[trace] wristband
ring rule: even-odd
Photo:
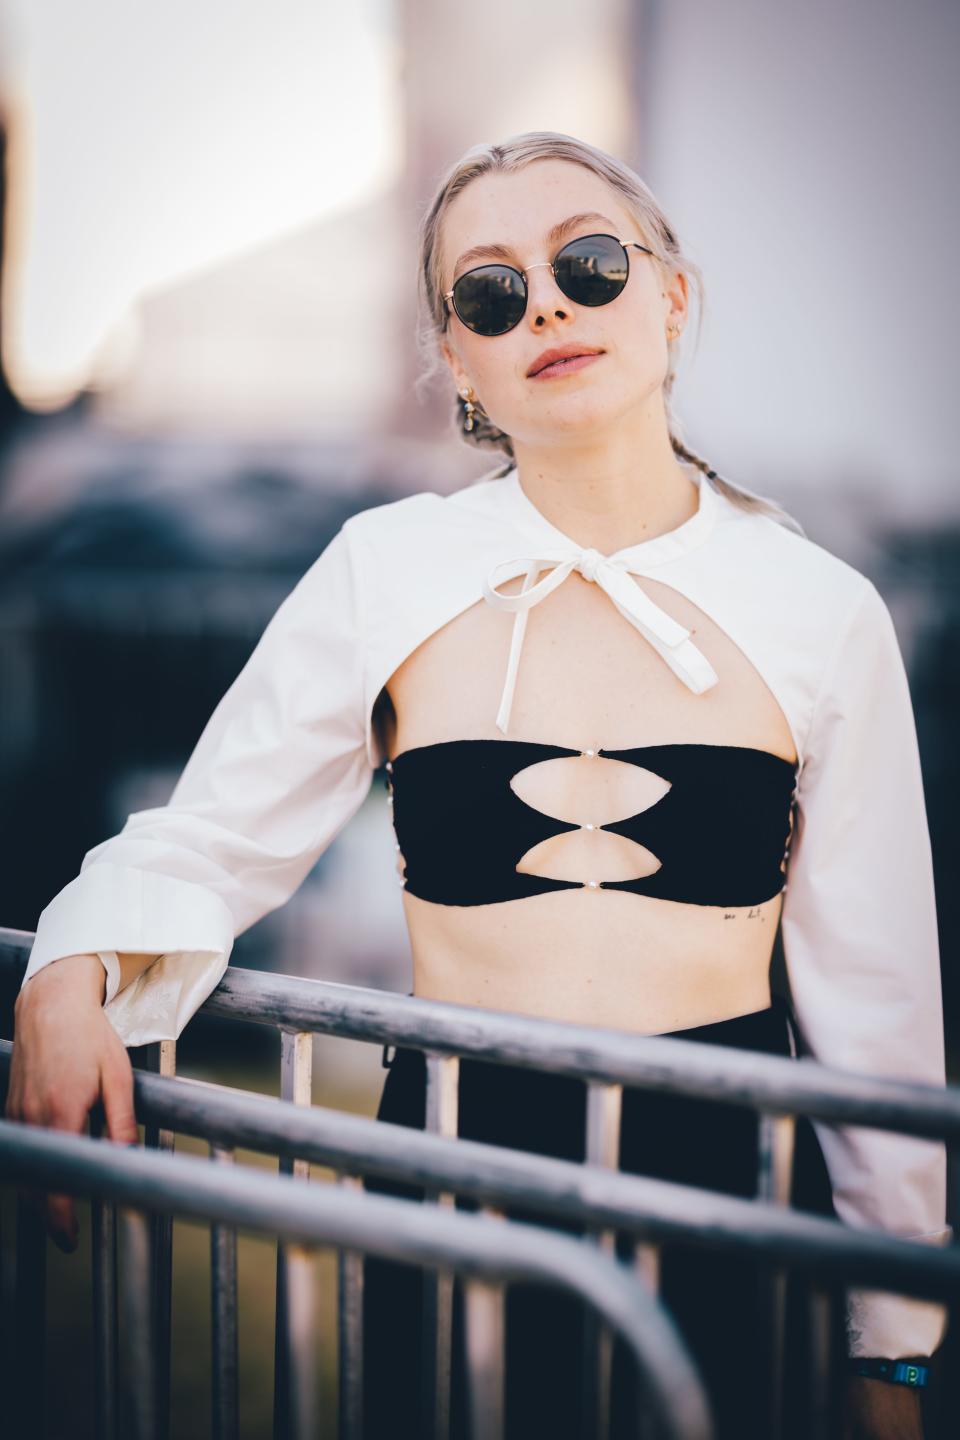
[[[917,1388],[928,1386],[929,1366],[919,1361],[909,1360],[894,1360],[870,1357],[853,1357],[848,1361],[850,1370],[856,1374]]]

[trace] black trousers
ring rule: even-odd
[[[748,1440],[766,1434],[761,1406],[766,1383],[755,1362],[763,1352],[762,1270],[754,1261],[671,1243],[661,1249],[660,1296],[679,1329],[704,1380],[715,1417],[718,1440]],[[751,1198],[756,1195],[758,1136],[757,1112],[739,1105],[625,1088],[623,1099],[620,1156],[621,1170]],[[515,1284],[507,1290],[506,1440],[544,1435],[556,1440],[579,1440],[583,1305],[572,1295],[541,1285]],[[586,1085],[576,1079],[465,1059],[460,1066],[459,1136],[580,1162],[585,1152]],[[420,1415],[421,1275],[415,1267],[368,1258],[365,1267],[364,1326],[364,1402],[366,1439],[428,1433]],[[790,1056],[787,1006],[776,996],[770,1008],[718,1023],[670,1033],[672,1037]],[[425,1123],[426,1064],[421,1051],[399,1049],[389,1067],[377,1118],[420,1129]],[[792,1199],[794,1207],[836,1218],[828,1174],[814,1129],[806,1117],[798,1117]],[[803,1413],[805,1316],[801,1286],[788,1284],[786,1414],[796,1417]],[[612,1393],[612,1436],[633,1434],[634,1367],[619,1341],[615,1347]],[[458,1286],[454,1303],[452,1434],[468,1437],[462,1346],[462,1309]],[[367,1190],[422,1200],[422,1190],[370,1178]],[[509,1211],[512,1217],[578,1233],[577,1228],[530,1212]]]

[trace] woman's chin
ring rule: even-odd
[[[580,407],[571,405],[566,407],[558,406],[545,420],[543,426],[531,435],[527,443],[543,446],[560,442],[600,440],[609,435],[624,421],[623,413],[615,411],[600,410],[596,407]]]

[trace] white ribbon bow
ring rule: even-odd
[[[576,569],[586,580],[599,584],[616,606],[619,612],[643,635],[693,693],[701,694],[719,681],[715,670],[689,638],[692,633],[651,601],[644,591],[630,578],[628,561],[611,559],[595,549],[589,548],[576,552],[546,550],[536,557],[518,557],[495,564],[482,585],[484,598],[495,608],[516,612],[505,682],[496,723],[503,733],[507,730],[529,609],[547,597]],[[501,595],[496,586],[525,573],[523,588],[515,594]],[[542,580],[532,583],[543,568],[551,571]]]

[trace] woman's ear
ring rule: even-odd
[[[687,275],[684,271],[679,270],[665,278],[664,294],[670,300],[669,313],[670,320],[678,323],[682,326],[688,318],[689,296],[689,288]]]
[[[455,384],[458,391],[469,386],[469,380],[459,358],[448,342],[446,338],[441,338],[439,342],[439,349],[452,375]]]

